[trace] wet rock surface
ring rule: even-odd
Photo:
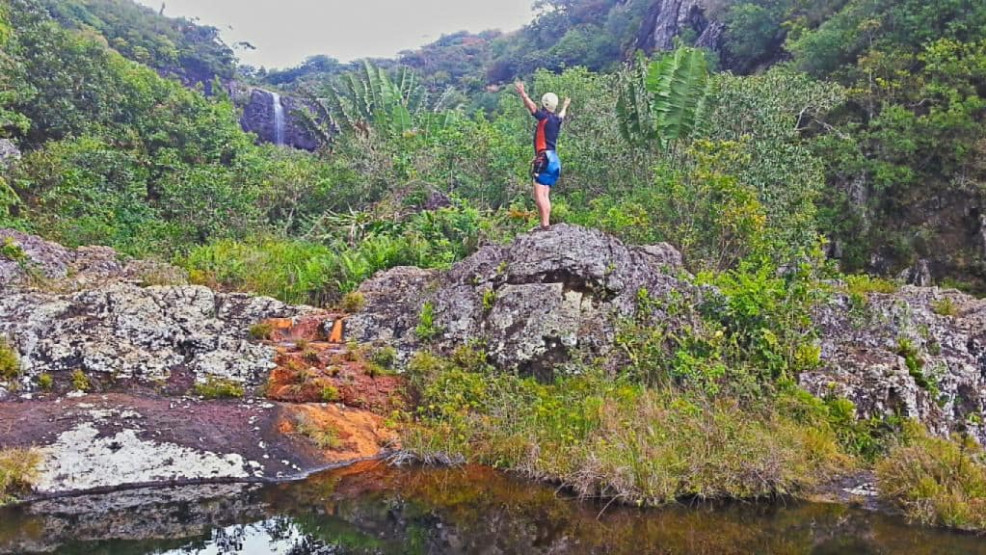
[[[385,447],[394,442],[393,434],[384,430],[382,418],[368,412],[337,405],[275,403],[257,399],[210,401],[192,398],[166,399],[117,393],[77,397],[0,403],[0,446],[7,448],[36,448],[44,455],[34,493],[42,496],[125,486],[223,481],[262,481],[295,478],[321,468],[379,456]],[[332,427],[340,442],[334,449],[319,449],[297,430],[299,423],[318,421]]]
[[[236,92],[237,99],[243,110],[243,114],[240,121],[242,128],[246,131],[255,133],[261,141],[276,144],[277,136],[273,103],[274,99],[272,92],[257,88],[247,87]],[[302,101],[291,97],[283,96],[280,99],[284,115],[283,144],[293,148],[314,151],[318,146],[317,140],[303,125],[294,112],[307,109]]]

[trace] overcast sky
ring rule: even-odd
[[[363,57],[392,57],[401,50],[412,49],[433,41],[442,35],[464,30],[476,32],[489,29],[512,31],[531,21],[531,0],[163,0],[167,17],[198,17],[202,23],[222,29],[224,39],[229,45],[244,40],[254,45],[257,50],[236,50],[242,63],[270,68],[281,68],[296,65],[310,55],[325,54],[344,62]],[[136,0],[157,10],[161,8],[162,0]]]

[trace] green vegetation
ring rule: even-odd
[[[365,299],[363,295],[356,292],[350,292],[344,296],[341,303],[341,307],[344,312],[351,313],[359,312],[365,306]]]
[[[53,389],[54,383],[53,377],[48,373],[42,373],[38,379],[38,386],[42,391],[49,392]]]
[[[274,327],[271,323],[266,322],[262,322],[250,326],[248,333],[251,339],[262,341],[270,340],[273,337]]]
[[[194,387],[194,393],[199,396],[205,399],[218,399],[241,398],[245,395],[245,390],[243,384],[227,379],[210,376],[204,383],[196,383]]]
[[[0,379],[7,381],[15,379],[19,376],[21,371],[19,358],[16,351],[8,342],[5,338],[0,337]]]
[[[71,374],[71,381],[74,391],[87,392],[91,389],[91,384],[89,379],[81,369],[75,369]]]
[[[33,481],[37,475],[37,468],[42,461],[41,453],[33,450],[17,449],[2,449],[0,453],[0,506],[16,500],[16,496],[30,490]]]
[[[796,493],[815,484],[817,479],[847,468],[850,460],[841,453],[837,437],[822,417],[823,409],[808,420],[780,402],[789,400],[786,394],[772,402],[753,407],[732,398],[712,398],[700,394],[649,388],[629,379],[614,380],[596,371],[544,385],[531,378],[491,373],[488,368],[470,368],[423,353],[411,363],[411,374],[420,394],[418,424],[407,427],[403,445],[427,458],[437,453],[466,454],[469,460],[558,480],[588,497],[606,496],[638,504],[662,504],[686,497],[712,498],[733,497],[757,497]]]
[[[326,385],[321,392],[321,400],[324,402],[329,403],[337,401],[340,399],[340,395],[338,389],[331,385]]]
[[[297,432],[312,441],[319,449],[328,450],[333,450],[340,449],[344,444],[340,438],[337,430],[329,424],[325,423],[317,423],[313,419],[302,416],[297,419],[296,426]]]
[[[950,317],[958,315],[958,307],[951,297],[943,297],[942,299],[938,299],[931,301],[930,306],[935,313],[941,316],[948,316]]]
[[[422,307],[419,317],[419,321],[415,329],[415,334],[418,339],[424,342],[427,342],[432,340],[442,333],[441,328],[434,323],[434,304],[426,302]]]
[[[392,347],[381,347],[373,350],[370,355],[369,360],[372,363],[385,371],[389,371],[393,369],[397,358],[397,351]]]
[[[496,291],[493,289],[487,289],[483,291],[482,300],[482,305],[484,313],[489,313],[493,308],[495,304],[496,300]]]
[[[975,236],[986,183],[986,6],[967,0],[849,0],[834,2],[731,0],[709,4],[709,15],[727,24],[723,56],[689,47],[698,37],[679,36],[683,47],[626,64],[651,38],[645,30],[651,0],[539,0],[536,20],[517,33],[455,33],[402,57],[405,63],[341,63],[320,55],[284,72],[244,68],[240,77],[305,93],[313,107],[307,124],[321,143],[314,154],[259,145],[237,125],[238,113],[221,82],[233,76],[231,51],[210,28],[160,17],[152,11],[119,0],[9,0],[0,6],[0,135],[16,142],[24,157],[0,174],[0,224],[67,244],[106,244],[129,256],[163,258],[184,267],[193,283],[275,296],[288,302],[359,311],[358,285],[380,271],[403,265],[445,269],[488,243],[507,241],[533,225],[529,185],[530,115],[501,84],[522,76],[534,97],[550,90],[575,99],[559,147],[566,173],[552,196],[555,220],[602,229],[630,244],[671,243],[680,249],[697,286],[715,290],[700,301],[639,291],[643,311],[619,325],[613,361],[571,361],[574,372],[549,381],[492,372],[479,345],[443,358],[424,350],[411,363],[419,409],[408,424],[406,444],[421,452],[446,452],[559,480],[587,495],[611,495],[630,502],[661,503],[679,497],[759,496],[798,492],[834,469],[881,460],[894,444],[903,424],[894,418],[862,420],[847,399],[812,397],[795,387],[799,373],[818,368],[822,355],[810,312],[842,283],[858,316],[873,295],[895,292],[898,284],[860,272],[897,275],[920,259],[969,290],[986,289],[986,272]],[[975,527],[982,496],[971,484],[967,503],[945,481],[916,472],[906,488],[888,490],[923,521]],[[903,337],[897,347],[916,383],[941,402],[934,369],[921,356],[942,346]],[[414,334],[427,346],[442,333],[430,304],[422,307]],[[914,442],[895,449],[908,464],[933,475],[935,460]],[[393,365],[393,353],[350,352],[375,376]],[[17,356],[0,345],[0,378],[18,375]],[[5,240],[0,258],[22,262],[23,249]],[[940,315],[954,315],[958,308],[946,297],[931,306]],[[941,454],[966,471],[970,450]],[[261,324],[249,329],[253,339],[270,339],[274,328]],[[483,310],[492,311],[497,295],[491,289],[482,294]],[[88,390],[88,378],[76,370],[72,386]],[[228,383],[203,386],[234,394]],[[323,399],[338,399],[338,391],[327,387]]]
[[[880,495],[904,512],[910,518],[925,525],[938,525],[975,530],[986,529],[986,467],[983,463],[981,447],[970,437],[955,437],[952,441],[929,437],[921,427],[910,425],[901,444],[876,466]]]
[[[19,244],[16,243],[13,239],[8,237],[4,239],[3,243],[0,246],[0,256],[15,262],[24,262],[28,257]]]

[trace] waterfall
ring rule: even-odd
[[[284,111],[280,96],[276,93],[271,93],[272,98],[274,118],[274,144],[280,146],[285,144],[285,130]]]

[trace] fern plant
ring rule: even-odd
[[[692,136],[705,119],[710,88],[709,70],[705,54],[699,49],[683,47],[654,61],[649,62],[639,54],[636,63],[622,72],[618,79],[619,92],[616,109],[621,134],[630,144],[640,147],[657,148],[667,153],[673,149],[675,144]]]

